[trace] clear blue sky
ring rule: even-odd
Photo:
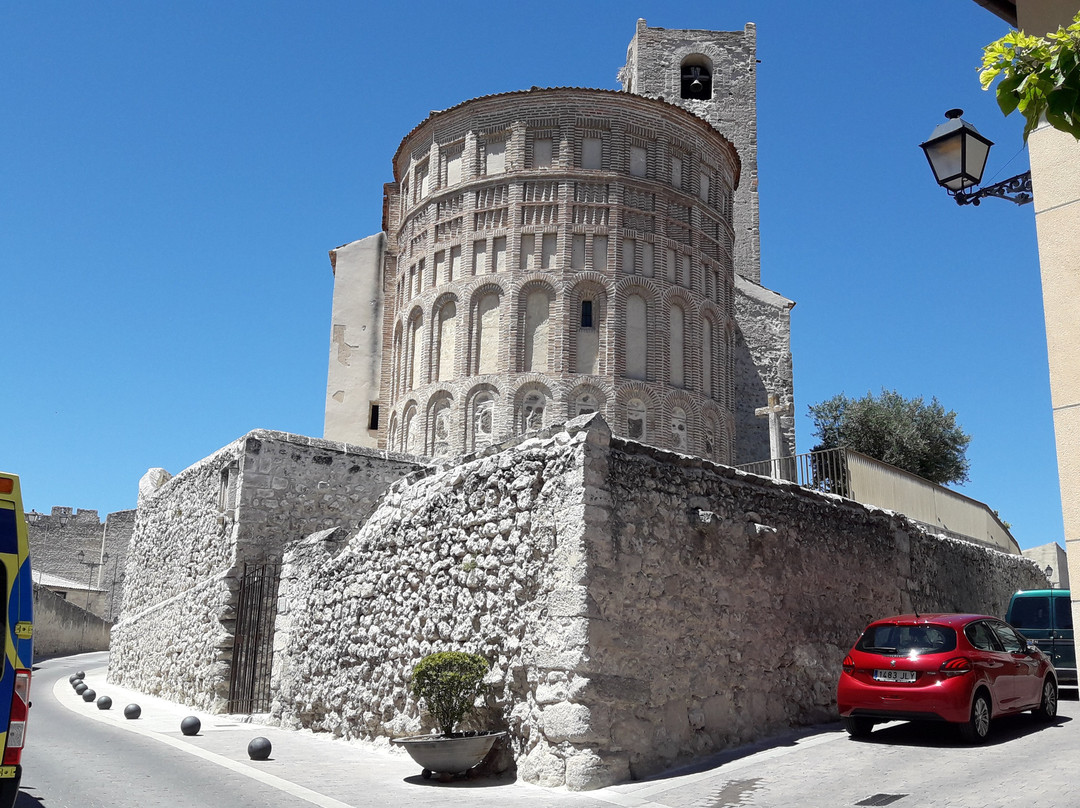
[[[3,304],[0,467],[21,474],[26,506],[43,512],[58,504],[107,512],[135,506],[138,479],[151,466],[178,472],[255,427],[321,436],[333,282],[327,250],[380,230],[382,184],[392,178],[390,160],[402,137],[430,113],[476,96],[537,86],[614,87],[639,16],[659,27],[739,30],[748,20],[757,23],[762,282],[797,302],[792,320],[799,449],[814,445],[806,407],[841,391],[855,397],[887,386],[907,396],[937,396],[972,436],[970,495],[998,509],[1024,547],[1063,540],[1033,212],[998,200],[961,209],[936,187],[918,145],[953,106],[995,142],[986,175],[1004,178],[1027,168],[1019,119],[1004,119],[976,81],[982,45],[1006,32],[1008,26],[970,0],[913,0],[903,3],[738,1],[694,4],[554,1],[543,4],[330,2],[125,3],[104,1],[8,3],[0,14],[0,300]]]

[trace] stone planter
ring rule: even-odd
[[[497,732],[463,733],[448,737],[443,735],[421,735],[392,739],[391,743],[405,748],[414,761],[422,767],[425,779],[430,777],[432,773],[458,774],[465,772],[478,764],[483,760],[497,739],[507,734],[504,730]]]

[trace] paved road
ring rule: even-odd
[[[330,740],[326,737],[237,722],[231,717],[210,715],[105,684],[105,654],[44,661],[36,674],[22,797],[17,808],[109,805],[108,782],[115,781],[136,792],[160,771],[172,808],[218,804],[363,808],[367,806],[574,806],[581,808],[803,808],[890,805],[902,808],[1029,806],[1033,808],[1080,808],[1080,789],[1074,797],[1069,787],[1080,749],[1080,701],[1064,700],[1059,721],[1046,726],[1025,715],[996,721],[988,744],[976,747],[963,745],[949,726],[894,724],[877,728],[868,741],[851,741],[837,725],[826,725],[725,754],[695,768],[581,794],[498,780],[463,781],[445,784],[422,780],[413,761],[396,750]],[[86,799],[46,799],[55,771],[42,763],[45,755],[65,761],[64,742],[77,749],[90,721],[105,724],[110,733],[129,736],[94,749],[81,763]],[[115,708],[102,712],[73,694],[66,677],[81,666],[98,693],[113,696]],[[274,750],[270,761],[251,762],[245,753],[249,739],[261,735],[270,739]],[[204,729],[197,737],[182,736],[179,721],[189,713],[201,717]],[[121,709],[132,700],[141,704],[144,712],[139,721],[125,721]],[[161,793],[151,791],[139,805],[161,805]],[[144,760],[136,774],[119,775],[134,760]],[[42,699],[51,700],[57,710],[42,709]]]

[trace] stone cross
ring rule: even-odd
[[[783,453],[781,427],[781,416],[788,415],[793,415],[793,407],[789,404],[781,404],[777,394],[768,394],[768,406],[755,409],[755,416],[760,417],[768,417],[768,421],[770,445],[771,476],[776,479],[785,479],[781,472],[779,462]]]

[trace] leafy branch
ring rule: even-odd
[[[1001,77],[996,89],[996,97],[999,107],[1006,116],[1018,109],[1026,121],[1023,133],[1024,142],[1043,118],[1051,126],[1080,140],[1080,12],[1071,24],[1043,37],[1033,36],[1015,30],[985,47],[980,77],[981,88],[988,90],[996,78]]]

